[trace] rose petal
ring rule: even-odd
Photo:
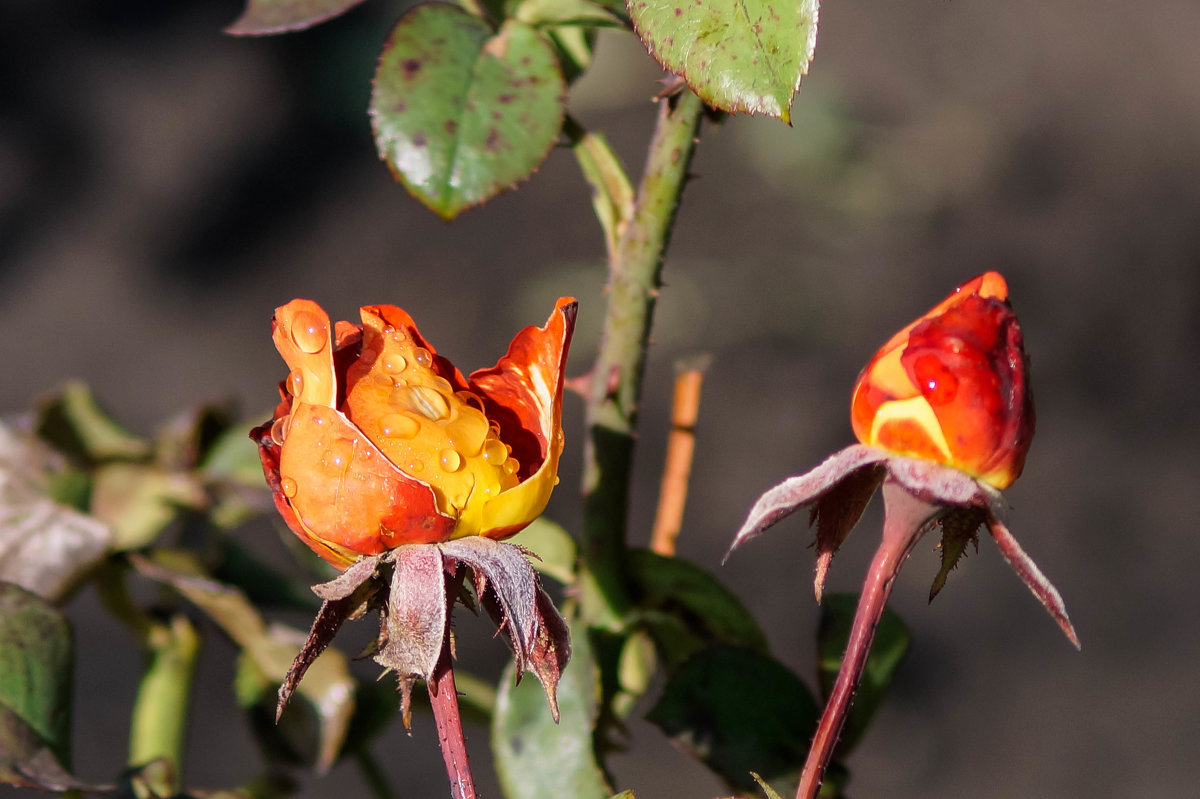
[[[376,554],[404,543],[427,543],[446,539],[456,520],[439,512],[431,487],[399,471],[370,440],[342,414],[330,409],[299,403],[292,412],[291,425],[280,462],[281,490],[305,531],[300,538],[329,561],[327,549],[337,554],[342,569],[362,554]]]
[[[482,397],[488,418],[500,423],[500,438],[513,448],[513,456],[521,463],[521,483],[484,504],[483,534],[493,538],[503,538],[520,530],[544,510],[557,479],[557,465],[563,449],[561,417],[565,364],[579,304],[572,298],[560,298],[553,313],[543,328],[528,327],[518,333],[505,356],[493,368],[475,371],[470,377],[470,388]]]

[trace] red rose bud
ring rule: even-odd
[[[1009,303],[1006,281],[997,272],[988,272],[969,281],[920,318],[893,336],[872,358],[858,378],[852,398],[851,419],[855,435],[864,444],[953,466],[999,489],[1007,488],[1020,474],[1034,433],[1035,415],[1027,374],[1028,364],[1019,323]]]
[[[408,314],[392,305],[362,307],[362,324],[331,323],[325,311],[312,301],[297,299],[277,309],[273,321],[273,340],[291,371],[281,386],[282,399],[271,420],[252,432],[278,509],[293,531],[324,559],[342,570],[362,555],[375,555],[405,544],[439,542],[475,534],[501,540],[519,531],[543,511],[552,490],[563,445],[561,411],[565,362],[578,304],[563,297],[545,326],[522,329],[496,366],[464,376],[423,338]]]

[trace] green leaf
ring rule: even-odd
[[[150,544],[184,507],[199,509],[207,503],[207,496],[193,473],[166,470],[153,465],[117,461],[102,465],[95,472],[91,496],[91,512],[98,519],[111,527],[114,535],[111,548],[117,551],[140,548]]]
[[[603,135],[586,131],[575,120],[568,118],[563,129],[571,139],[573,151],[586,180],[592,188],[592,200],[595,213],[604,231],[607,249],[611,258],[616,256],[619,238],[634,212],[634,192],[627,175],[618,158]]]
[[[760,788],[761,788],[768,799],[781,799],[780,795],[756,773],[751,772],[751,775]]]
[[[547,155],[560,132],[565,98],[565,86],[553,48],[535,28],[515,20],[507,20],[496,33],[487,22],[452,5],[424,4],[407,13],[394,28],[379,60],[370,110],[378,151],[394,174],[416,198],[447,221],[530,175]]]
[[[0,422],[0,579],[17,584],[53,602],[61,600],[104,557],[112,535],[111,529],[100,521],[54,502],[48,495],[54,488],[55,476],[62,474],[65,467],[61,459],[42,442],[30,435],[23,435]]]
[[[889,609],[885,609],[876,631],[875,638],[864,669],[862,680],[857,690],[838,744],[834,759],[844,759],[859,741],[885,697],[895,672],[908,649],[911,635],[900,617]],[[858,600],[857,594],[833,594],[823,597],[818,632],[819,679],[822,695],[826,699],[831,691],[842,661]]]
[[[207,578],[189,553],[158,550],[153,561],[139,555],[131,555],[130,560],[142,574],[171,585],[215,621],[263,674],[276,685],[282,682],[306,637],[305,632],[283,625],[267,624],[241,591]],[[340,651],[330,647],[312,663],[298,689],[298,693],[311,704],[319,723],[319,741],[316,763],[321,771],[331,766],[343,746],[355,701],[355,683],[349,672],[348,660]],[[238,685],[245,690],[245,682]]]
[[[670,672],[695,652],[716,643],[749,649],[765,654],[768,649],[767,639],[756,621],[735,595],[718,580],[698,567],[678,557],[665,557],[647,550],[629,550],[627,563],[633,596],[640,612],[638,620],[654,638],[660,655]]]
[[[695,93],[710,106],[733,113],[764,114],[790,123],[791,101],[808,69],[815,47],[819,0],[796,0],[790,4],[773,0],[709,0],[690,2],[679,0],[630,0],[629,8],[634,27],[649,51],[666,69],[683,77]]]
[[[73,644],[69,625],[61,614],[37,595],[13,584],[0,582],[0,706],[11,712],[49,746],[62,763],[69,760]]]
[[[592,730],[596,721],[599,677],[584,626],[572,623],[572,658],[557,687],[560,722],[555,725],[541,687],[536,681],[527,679],[515,685],[515,668],[511,663],[504,672],[493,718],[492,744],[497,774],[506,799],[543,799],[547,797],[570,797],[574,799],[607,799],[612,793],[596,760],[593,745]]]
[[[531,562],[536,570],[564,584],[573,583],[575,563],[577,555],[575,542],[563,527],[543,517],[539,517],[510,541],[528,550],[537,556]]]
[[[754,790],[756,783],[750,772],[756,772],[771,781],[792,776],[802,763],[815,729],[819,710],[816,701],[804,683],[784,665],[766,655],[749,650],[720,646],[702,651],[683,664],[671,678],[658,702],[646,717],[682,748],[739,789]]]
[[[530,25],[561,24],[616,26],[619,18],[613,11],[591,0],[510,0],[507,4],[508,16]]]
[[[99,406],[87,385],[81,381],[74,380],[66,382],[59,393],[40,406],[37,416],[37,435],[64,455],[93,463],[109,459],[141,459],[149,457],[152,451],[150,443],[127,432],[108,416]]]
[[[281,33],[306,29],[339,15],[364,1],[362,0],[248,0],[242,15],[224,31],[232,35],[259,35]]]

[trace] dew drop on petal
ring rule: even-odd
[[[520,464],[518,460],[514,458],[509,458],[504,462],[503,471],[509,475],[515,475],[518,471],[520,467]]]
[[[913,372],[922,393],[931,405],[936,407],[952,402],[958,394],[958,379],[951,369],[937,355],[929,354],[918,358],[913,365]]]
[[[398,353],[391,353],[383,358],[383,366],[386,371],[394,374],[402,372],[407,368],[408,363],[404,356]]]
[[[556,474],[553,481],[553,485],[555,486],[559,485],[560,481],[560,477]]]
[[[424,470],[424,463],[418,459],[413,461],[409,462],[405,470],[408,474],[416,475]]]
[[[432,366],[433,361],[431,353],[427,349],[420,347],[415,347],[411,353],[413,358],[418,365],[425,368],[428,368]]]
[[[477,409],[482,412],[484,408],[482,400],[476,393],[468,390],[455,391],[455,396],[464,404]]]
[[[381,374],[374,374],[371,378],[371,383],[384,389],[389,389],[394,386],[395,382],[391,377]]]
[[[463,459],[456,450],[447,448],[442,450],[439,454],[439,463],[443,470],[452,473],[456,472],[463,467]]]
[[[483,449],[483,459],[492,466],[501,466],[508,456],[508,451],[506,446],[502,442],[495,438],[489,438],[484,442]]]
[[[290,415],[280,417],[274,421],[270,429],[270,436],[274,443],[281,446],[283,445],[290,430],[291,419]]]
[[[298,369],[293,369],[288,375],[286,382],[286,388],[289,394],[295,397],[299,397],[303,390],[304,384],[304,380],[303,373]]]
[[[281,479],[280,488],[285,497],[292,498],[297,494],[298,488],[296,481],[288,476]]]
[[[481,413],[471,408],[461,408],[459,414],[451,421],[445,423],[445,432],[450,443],[466,457],[473,457],[479,454],[487,435],[489,429],[487,421]]]
[[[293,317],[291,329],[291,337],[296,346],[305,353],[314,354],[319,352],[325,347],[328,340],[329,331],[327,322],[319,316],[302,310]]]
[[[413,412],[435,421],[450,417],[450,406],[445,396],[441,393],[429,386],[417,385],[415,386],[399,386],[395,388],[390,396],[390,401],[395,407]]]
[[[418,420],[407,414],[398,413],[385,415],[380,421],[382,436],[401,439],[410,439],[415,437],[421,428]]]
[[[322,466],[330,470],[343,470],[349,465],[354,451],[354,443],[348,439],[338,439],[331,443],[322,457]]]

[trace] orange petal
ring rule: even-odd
[[[277,349],[291,370],[285,383],[288,391],[298,401],[313,405],[334,407],[337,397],[337,384],[334,367],[330,320],[326,312],[313,301],[296,299],[276,309],[272,325],[273,338]]]
[[[400,472],[364,434],[335,409],[299,403],[293,409],[290,428],[282,449],[279,467],[281,491],[306,533],[300,536],[321,556],[343,568],[358,556],[376,554],[405,543],[426,543],[445,540],[454,526],[454,519],[439,513],[432,489]],[[340,562],[333,561],[324,550],[333,550]]]
[[[488,537],[503,538],[518,531],[543,512],[557,479],[557,468],[564,442],[561,427],[561,415],[565,365],[578,307],[575,299],[567,297],[558,299],[554,312],[544,327],[528,327],[518,333],[505,356],[493,368],[475,371],[470,377],[470,388],[482,397],[487,417],[500,424],[500,438],[513,448],[513,456],[521,463],[520,484],[485,503],[483,531]]]

